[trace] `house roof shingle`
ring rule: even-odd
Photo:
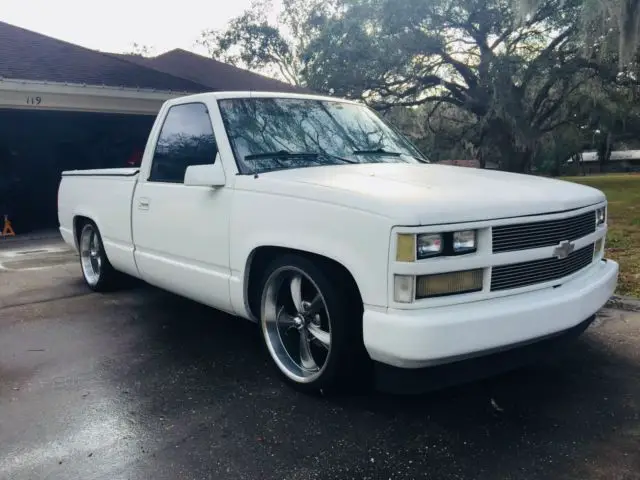
[[[205,92],[206,87],[186,79],[155,71],[110,55],[82,47],[2,22],[0,24],[0,77],[40,81],[63,82],[120,87],[142,88],[191,92]]]
[[[165,90],[195,93],[214,90],[236,91],[241,90],[293,92],[309,92],[304,89],[180,49],[176,49],[152,58],[131,55],[103,53],[79,46],[0,21],[0,77],[27,80],[76,83],[80,84]]]
[[[154,69],[169,74],[187,79],[205,86],[214,91],[267,91],[301,93],[311,93],[309,90],[280,81],[206,57],[178,48],[155,57],[144,57],[135,55],[115,54],[116,56]]]

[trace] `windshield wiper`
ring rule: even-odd
[[[248,160],[252,160],[272,158],[317,158],[322,155],[342,161],[346,163],[359,163],[359,162],[324,152],[291,152],[284,150],[278,150],[280,151],[267,152],[263,153],[246,155],[243,159]]]
[[[246,155],[244,158],[246,160],[250,160],[266,158],[289,157],[311,157],[315,158],[319,155],[317,153],[299,152],[291,152],[284,150],[278,150],[280,151],[267,152],[263,153]]]
[[[373,150],[355,150],[353,155],[359,155],[374,154],[392,156],[396,157],[404,155],[402,154],[404,153],[389,151],[380,148]],[[421,163],[430,163],[430,161],[421,158],[415,155],[405,153],[403,154],[409,156]]]
[[[379,149],[369,150],[354,150],[353,154],[356,155],[376,154],[385,155],[396,156],[400,156],[403,154],[399,152],[388,151],[381,148],[377,148]]]

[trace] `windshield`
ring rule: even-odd
[[[365,106],[336,101],[288,98],[236,98],[220,100],[219,104],[225,126],[241,173],[258,173],[277,169],[353,163],[394,162],[413,163],[426,162],[425,157],[403,137]]]

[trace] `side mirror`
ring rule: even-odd
[[[191,186],[197,186],[218,187],[226,185],[226,177],[222,165],[219,159],[214,164],[198,165],[188,166],[185,172],[184,185]]]

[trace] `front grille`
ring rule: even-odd
[[[512,264],[492,267],[491,286],[491,291],[497,291],[522,287],[559,279],[570,275],[586,267],[591,263],[593,258],[594,244],[591,244],[573,252],[567,257],[563,259],[552,258],[548,258]]]
[[[537,248],[556,245],[562,241],[567,240],[571,241],[585,236],[595,231],[595,212],[591,211],[573,217],[561,219],[542,221],[530,223],[506,225],[493,227],[492,232],[493,253],[496,253]]]

